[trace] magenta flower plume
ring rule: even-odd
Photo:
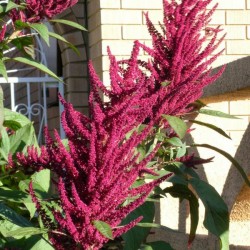
[[[136,40],[129,60],[117,61],[108,47],[108,53],[110,60],[110,88],[106,87],[98,77],[91,63],[89,67],[91,90],[89,98],[90,114],[90,119],[73,109],[72,105],[60,98],[65,110],[62,116],[62,122],[68,141],[68,149],[64,146],[56,130],[53,140],[46,129],[46,146],[41,147],[40,154],[35,147],[29,148],[27,155],[17,153],[17,162],[9,163],[22,168],[26,171],[39,171],[46,168],[55,173],[57,177],[56,183],[59,197],[59,204],[63,210],[52,209],[56,223],[52,227],[34,191],[30,184],[30,193],[38,211],[47,226],[53,229],[49,233],[50,239],[56,249],[65,249],[69,247],[73,249],[99,249],[109,240],[100,233],[94,225],[94,221],[102,221],[107,223],[111,226],[114,237],[118,237],[140,221],[140,217],[125,226],[120,227],[122,221],[126,216],[143,203],[154,187],[170,176],[167,175],[138,187],[134,188],[132,186],[138,178],[146,174],[157,175],[153,167],[147,168],[148,164],[154,157],[161,144],[156,145],[154,149],[142,161],[136,147],[155,134],[155,127],[166,125],[162,119],[162,114],[179,116],[186,113],[189,109],[190,104],[201,96],[203,88],[222,75],[223,69],[211,76],[211,64],[222,52],[214,53],[224,37],[218,39],[220,28],[207,28],[210,18],[216,7],[206,13],[206,8],[212,0],[182,0],[180,4],[173,1],[163,0],[164,12],[164,19],[161,25],[162,33],[158,32],[150,20],[148,14],[145,14],[148,29],[152,39],[152,49]],[[35,6],[35,0],[30,0],[27,9],[24,14],[28,21],[38,21],[45,17],[49,18],[65,7],[71,6],[76,1],[43,1]],[[197,163],[191,156],[179,160],[188,164],[192,167]],[[139,60],[140,49],[149,55],[149,61]],[[110,101],[105,102],[101,99],[101,94],[106,95]],[[209,33],[210,39],[208,45],[204,47],[204,43]]]
[[[18,20],[22,20],[22,21],[34,23],[39,22],[46,18],[50,19],[54,16],[61,13],[68,8],[72,6],[78,2],[78,0],[25,0],[26,8],[23,10],[18,10],[14,9],[10,12],[11,18],[12,16],[13,21]],[[16,0],[15,2],[19,4],[21,0]]]
[[[58,178],[57,185],[61,206],[63,211],[54,210],[53,213],[57,222],[56,231],[62,234],[50,233],[50,238],[53,244],[59,249],[65,249],[67,245],[62,245],[64,241],[64,234],[70,235],[72,246],[80,245],[84,249],[100,249],[108,239],[99,232],[92,223],[97,220],[103,221],[109,224],[113,230],[114,237],[118,237],[132,227],[143,218],[141,217],[122,227],[118,227],[127,215],[143,203],[154,187],[170,176],[168,175],[138,187],[132,189],[132,184],[143,174],[153,174],[157,175],[152,168],[147,168],[147,164],[154,156],[158,149],[158,145],[146,158],[140,161],[138,159],[139,155],[136,151],[136,147],[151,131],[146,129],[140,133],[134,132],[129,139],[126,139],[126,132],[123,128],[127,123],[121,124],[115,119],[106,124],[106,114],[103,112],[104,108],[92,92],[90,95],[90,107],[92,116],[90,119],[73,109],[72,105],[60,98],[64,105],[65,109],[62,118],[62,123],[68,139],[69,150],[67,150],[61,141],[57,132],[54,135],[55,139],[54,141],[46,131],[46,146],[41,148],[40,155],[35,148],[29,148],[27,156],[20,154],[17,155],[18,165],[25,169],[41,170],[47,168],[52,170]],[[50,225],[50,223],[44,214],[42,207],[31,186],[30,187],[30,193],[39,213],[46,224]],[[125,205],[125,201],[129,199],[133,201]]]
[[[201,97],[202,93],[204,87],[212,83],[223,73],[224,67],[215,74],[211,73],[211,65],[223,51],[216,52],[224,37],[218,35],[221,31],[220,27],[214,28],[207,27],[209,23],[211,16],[215,10],[216,6],[207,12],[206,9],[211,0],[183,0],[179,3],[172,1],[163,0],[164,12],[164,16],[163,23],[160,25],[162,32],[157,31],[146,12],[145,15],[148,30],[152,38],[152,49],[136,40],[129,60],[117,61],[108,48],[110,60],[110,76],[111,84],[110,89],[107,89],[94,72],[93,68],[90,65],[90,73],[93,87],[96,93],[101,90],[108,97],[110,101],[107,105],[108,115],[108,120],[113,117],[119,116],[120,110],[127,109],[127,114],[133,114],[134,123],[128,120],[131,125],[139,124],[142,122],[153,120],[155,124],[159,124],[162,119],[161,114],[176,115],[181,115],[189,111],[188,105]],[[149,55],[149,61],[140,61],[139,54],[140,48]],[[209,36],[210,39],[207,46],[203,46]]]

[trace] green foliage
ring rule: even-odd
[[[181,119],[177,117],[173,116],[166,115],[162,115],[168,122],[169,124],[180,138],[181,140],[185,135],[187,130],[187,126],[185,122]]]
[[[124,234],[123,235],[122,237],[125,242],[124,249],[125,250],[138,250],[142,243],[144,243],[149,233],[151,228],[149,227],[142,227],[136,226]],[[125,220],[123,220],[122,224],[125,225],[141,216],[143,216],[141,223],[152,223],[153,221],[155,212],[154,203],[150,202],[145,202],[145,203],[136,209],[131,213],[129,214]]]
[[[113,240],[114,238],[113,239],[112,229],[109,224],[106,223],[102,221],[96,220],[92,222],[94,223],[93,224],[98,231],[104,236],[109,239]]]
[[[237,117],[223,112],[215,110],[207,109],[203,109],[203,108],[198,111],[201,115],[202,114],[218,117],[222,118],[237,119],[241,119]]]

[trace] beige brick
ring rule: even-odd
[[[213,15],[211,19],[211,22],[208,24],[217,24],[217,25],[221,24],[225,24],[226,17],[225,15],[225,11],[220,10],[216,10]]]
[[[225,101],[221,101],[223,102],[210,103],[206,105],[208,106],[204,108],[206,108],[209,109],[207,108],[214,110],[218,110],[225,113],[229,113],[229,102]]]
[[[250,39],[250,26],[247,26],[247,39]]]
[[[250,54],[250,40],[246,41],[248,40],[243,41],[241,40],[238,41],[236,40],[232,40],[230,41],[226,41],[226,53],[228,54],[235,55],[246,55]]]
[[[151,36],[150,36],[146,25],[124,25],[122,28],[122,38],[125,39],[151,39]]]
[[[250,99],[248,100],[231,101],[230,102],[230,114],[235,115],[250,115]]]
[[[101,23],[104,24],[141,24],[142,22],[142,12],[139,10],[111,10],[105,9],[101,11]]]
[[[122,8],[127,9],[144,9],[142,10],[149,9],[162,9],[162,0],[129,0],[121,0]],[[114,0],[116,1],[118,0]]]
[[[101,28],[102,39],[116,39],[118,40],[122,38],[122,30],[121,25],[102,25]]]
[[[102,44],[102,55],[107,55],[107,46],[109,46],[111,50],[114,55],[124,55],[129,56],[131,53],[133,47],[133,43],[131,40],[131,42],[123,40],[117,41],[108,40],[104,40]]]
[[[152,23],[154,24],[158,24],[160,20],[161,24],[163,21],[163,14],[162,10],[152,10],[150,11],[149,12],[149,17]],[[146,24],[146,20],[144,14],[143,17],[143,24]]]
[[[227,11],[226,19],[226,23],[229,24],[244,24],[242,25],[250,24],[250,10],[246,10],[248,11]]]
[[[120,8],[120,1],[116,0],[102,0],[98,1],[100,2],[100,8],[103,9],[107,8],[109,9],[113,9]]]
[[[218,1],[218,5],[217,9],[227,10],[228,9],[245,9],[245,0],[218,0],[216,1],[217,0],[213,1],[211,2],[213,3],[209,4],[208,9],[211,9]]]
[[[102,61],[103,69],[104,71],[108,71],[109,70],[110,60],[109,62],[109,57],[107,56],[102,56]],[[129,56],[127,55],[119,56],[115,55],[117,61],[121,60],[128,59]],[[138,59],[146,61],[148,61],[148,56],[142,55],[141,54],[138,58]]]
[[[234,39],[246,39],[246,26],[240,25],[224,25],[223,27],[222,25],[223,32],[226,33],[226,38],[227,40]]]

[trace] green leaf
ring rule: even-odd
[[[220,149],[216,147],[212,146],[208,144],[193,144],[192,147],[203,147],[211,149],[219,153],[228,159],[237,169],[248,186],[250,186],[250,180],[249,180],[247,175],[242,167],[238,162],[236,159],[235,159],[229,154],[223,150]]]
[[[135,226],[127,232],[126,233],[122,235],[122,237],[125,242],[124,249],[122,250],[138,250],[143,241],[146,239],[150,231],[150,227],[143,227]],[[155,212],[155,208],[154,203],[150,202],[145,202],[145,203],[136,209],[132,212],[122,221],[122,225],[125,225],[141,216],[143,216],[141,223],[152,223],[154,218]]]
[[[0,85],[0,132],[1,130],[3,125],[4,119],[4,108],[3,101],[4,99],[2,87]]]
[[[182,143],[184,144],[182,146],[178,148],[176,156],[176,158],[179,158],[185,155],[186,153],[186,143]]]
[[[37,32],[46,43],[49,47],[49,31],[46,25],[45,24],[37,23],[33,23],[28,25]]]
[[[6,249],[14,249],[31,250],[54,250],[54,249],[47,239],[45,239],[45,235],[41,236],[42,235],[34,235],[27,238],[23,238],[8,242],[4,246],[8,248]]]
[[[27,146],[32,145],[33,145],[34,141],[34,132],[32,124],[30,123],[17,130],[14,134],[9,137],[10,141],[10,153],[14,154],[18,152],[25,152],[27,148]]]
[[[25,227],[33,226],[27,219],[22,216],[18,214],[13,210],[7,206],[0,202],[0,217],[3,219],[7,220],[12,223],[21,227],[27,226]]]
[[[1,131],[1,146],[0,150],[1,158],[2,158],[7,161],[8,161],[8,157],[10,150],[10,144],[11,146],[10,142],[9,137],[7,133],[5,128],[3,127]]]
[[[6,60],[11,60],[23,63],[34,67],[49,75],[59,81],[62,82],[62,79],[61,79],[54,73],[50,70],[44,65],[33,60],[33,59],[21,57],[15,57],[13,58],[6,58]]]
[[[165,142],[167,142],[172,145],[175,146],[182,147],[183,145],[182,140],[181,142],[180,138],[176,137],[171,137],[173,138],[165,139]]]
[[[53,19],[48,21],[51,21],[49,22],[61,23],[75,28],[85,31],[87,31],[83,26],[75,22],[67,20],[61,19]]]
[[[146,243],[146,244],[141,246],[140,249],[143,250],[174,250],[169,243],[162,241],[155,241],[157,242],[152,242]]]
[[[24,7],[15,3],[11,1],[8,1],[8,2],[5,12],[8,12],[13,9],[23,9]]]
[[[49,32],[49,36],[50,36],[67,44],[78,56],[80,55],[79,51],[74,45],[69,42],[63,37],[55,33],[51,32]]]
[[[51,177],[51,171],[49,169],[46,169],[42,170],[32,175],[32,183],[36,183],[37,184],[41,187],[44,192],[49,192],[51,181],[50,183]]]
[[[0,188],[0,200],[10,201],[12,202],[21,203],[25,202],[23,201],[28,198],[28,195],[25,193],[21,191],[13,190],[6,188]]]
[[[214,125],[209,123],[205,123],[200,121],[194,120],[189,120],[190,122],[203,126],[207,127],[217,132],[223,136],[227,138],[231,139],[230,136],[227,135],[226,132],[225,132],[220,128]]]
[[[6,68],[4,63],[2,59],[0,59],[0,74],[4,77],[6,81],[8,81],[8,77]]]
[[[229,233],[229,214],[227,206],[216,190],[212,186],[205,182],[199,179],[193,178],[189,178],[189,182],[199,197],[202,201],[205,207],[205,214],[204,225],[209,231],[221,239],[221,249],[229,249],[229,241],[228,237]]]
[[[153,228],[151,227],[156,228],[161,228],[161,225],[156,223],[137,223],[136,227],[137,226],[142,227],[146,227]]]
[[[18,130],[17,129],[22,127],[26,125],[31,123],[31,121],[25,116],[17,112],[15,112],[9,109],[5,108],[4,111],[4,124],[6,124],[5,128],[6,127],[8,127],[14,130]],[[14,125],[12,128],[12,123],[14,123]]]
[[[185,135],[187,130],[187,126],[185,122],[181,119],[177,117],[173,116],[166,115],[162,115],[168,122],[169,124],[180,138],[183,138]]]
[[[6,237],[22,237],[29,236],[33,235],[42,234],[46,232],[46,230],[44,229],[33,227],[22,227],[24,228],[15,229],[17,230],[10,231],[6,233]]]
[[[223,112],[209,109],[201,109],[198,111],[201,115],[202,114],[213,116],[224,118],[237,119],[241,119],[237,117]]]
[[[113,240],[113,238],[112,229],[110,225],[105,222],[99,220],[95,220],[94,222],[93,220],[93,224],[98,231],[104,236],[109,239]]]
[[[166,82],[162,82],[161,85],[164,87],[168,86],[171,82],[172,81],[164,81]]]

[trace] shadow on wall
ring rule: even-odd
[[[249,56],[237,60],[227,64],[224,72],[222,76],[213,84],[209,86],[204,89],[204,93],[202,98],[211,98],[215,99],[216,96],[219,96],[226,95],[226,99],[228,96],[228,94],[233,94],[229,96],[232,98],[237,98],[240,96],[237,94],[243,94],[244,97],[244,91],[248,89],[250,89],[250,56]],[[250,90],[249,92],[247,91],[249,95],[247,96],[250,97]],[[218,71],[217,67],[214,71]],[[239,90],[241,92],[239,93],[238,92]]]
[[[204,90],[204,94],[202,98],[211,102],[226,101],[244,99],[250,99],[250,57],[246,57],[235,61],[228,64],[223,74],[213,85],[209,86]],[[168,231],[164,231],[157,230],[153,240],[163,240],[167,241],[177,250],[187,248],[188,234],[189,227],[187,219],[188,211],[188,205],[186,202],[182,202],[179,207],[178,230],[183,233],[176,233]],[[243,179],[234,166],[227,163],[229,167],[229,172],[225,173],[226,179],[222,191],[222,196],[228,206],[230,213],[241,190],[245,183]],[[240,163],[247,175],[250,175],[250,124],[245,132],[240,144],[234,156],[236,160]],[[219,241],[212,235],[198,234],[191,249],[199,250],[204,249],[212,249],[214,250],[219,249]],[[230,246],[230,250],[246,250],[250,249],[250,246],[246,243],[240,241],[241,246],[237,245],[234,240]],[[201,178],[206,181],[209,179],[203,166],[200,166],[198,172]],[[160,216],[156,219],[160,220],[160,217],[169,215],[163,215],[167,212],[163,210],[159,211]],[[195,147],[192,152],[199,157],[199,153]],[[189,144],[193,142],[191,135],[187,139]],[[236,234],[241,234],[241,232],[237,230]],[[250,213],[249,208],[248,207],[246,212]],[[171,198],[165,202],[171,202]]]

